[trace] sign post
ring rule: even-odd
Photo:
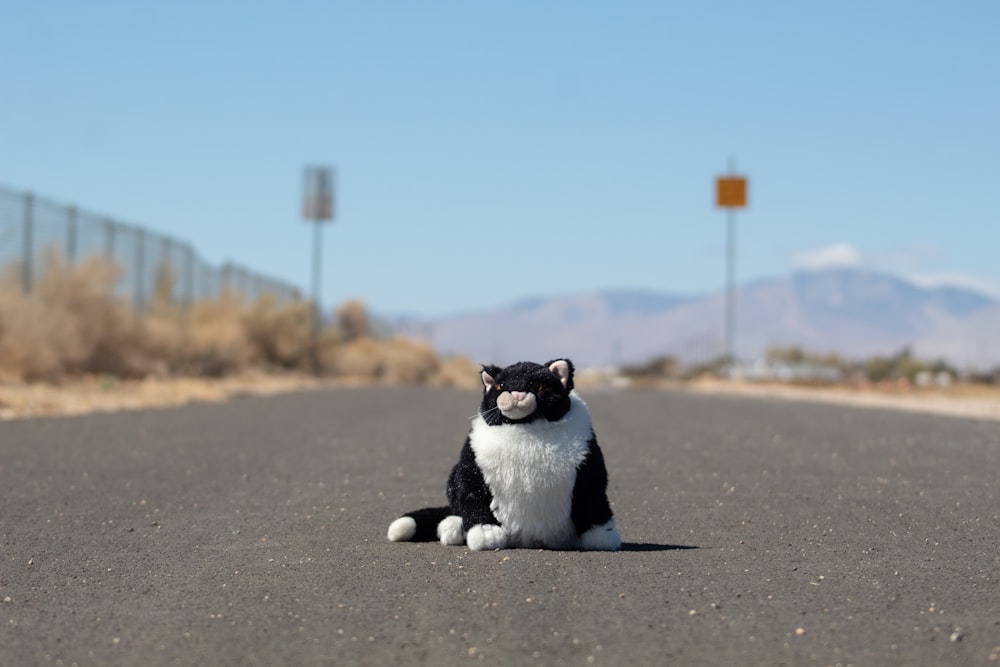
[[[735,360],[735,210],[747,207],[747,179],[735,173],[735,159],[729,159],[729,173],[716,179],[716,206],[727,210],[727,251],[725,333],[725,360],[727,364],[733,364]]]
[[[304,173],[302,210],[303,218],[313,223],[312,291],[313,312],[311,334],[311,362],[315,373],[319,373],[318,343],[322,312],[320,304],[321,271],[322,267],[322,223],[334,220],[334,191],[333,172],[331,168],[310,166],[305,168]]]

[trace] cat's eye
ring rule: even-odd
[[[537,392],[536,393],[540,395],[541,394],[543,393],[545,386],[544,388],[544,384],[540,383],[538,386]]]

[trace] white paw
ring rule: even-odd
[[[616,528],[615,519],[613,518],[605,524],[601,526],[595,526],[585,532],[581,537],[581,550],[600,550],[611,551],[618,550],[621,545],[621,538]]]
[[[412,517],[404,516],[393,521],[388,528],[387,536],[390,541],[407,541],[413,538],[416,532],[417,526],[416,522]]]
[[[506,531],[500,526],[493,524],[478,524],[470,529],[466,537],[468,548],[475,551],[486,550],[503,549],[507,547],[508,539]]]
[[[437,527],[437,534],[440,540],[443,545],[460,545],[464,543],[465,539],[463,528],[463,522],[461,517],[456,515],[450,515],[441,521]]]

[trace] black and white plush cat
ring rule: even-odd
[[[505,368],[483,366],[484,392],[481,405],[447,483],[448,506],[413,511],[390,523],[387,538],[394,541],[439,539],[445,545],[467,544],[471,550],[488,550],[512,547],[544,547],[554,549],[617,550],[621,542],[606,493],[607,477],[604,459],[595,437],[588,407],[573,388],[574,367],[568,359],[558,359],[543,365],[524,361]]]

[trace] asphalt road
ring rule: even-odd
[[[71,664],[157,665],[546,664],[1000,665],[1000,423],[818,405],[653,392],[586,393],[611,476],[610,495],[625,544],[621,553],[585,553],[530,550],[472,553],[462,547],[386,542],[386,527],[401,511],[443,502],[443,485],[479,399],[470,392],[410,389],[355,389],[238,399],[228,404],[0,424],[0,665]]]

